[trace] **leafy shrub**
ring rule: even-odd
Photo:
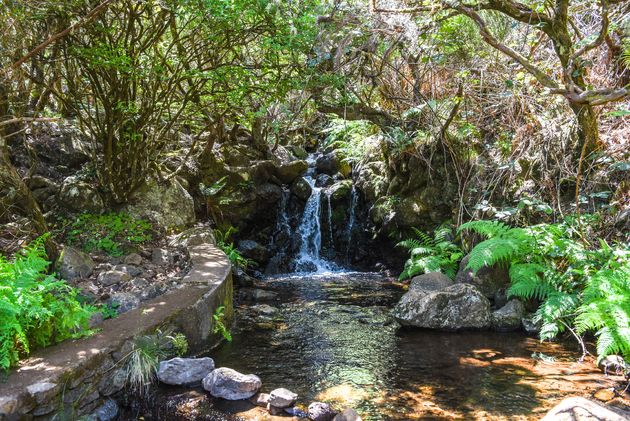
[[[134,218],[126,213],[112,213],[101,215],[86,213],[80,216],[70,224],[70,229],[66,235],[66,239],[69,244],[78,244],[86,251],[101,250],[113,256],[120,256],[140,245],[152,239],[152,227],[149,221]]]
[[[487,265],[504,264],[508,266],[511,285],[508,291],[509,295],[526,299],[535,298],[541,302],[533,320],[541,325],[540,339],[550,339],[567,330],[574,335],[586,350],[580,336],[590,331],[597,336],[597,353],[599,358],[618,353],[630,360],[630,245],[618,244],[613,247],[601,239],[598,247],[590,247],[581,239],[577,217],[568,217],[563,222],[552,224],[541,224],[523,228],[512,228],[498,221],[473,221],[462,225],[459,229],[472,231],[486,238],[472,249],[468,266],[474,272]],[[585,215],[580,219],[583,224],[593,220],[592,215]]]
[[[213,333],[215,334],[220,333],[228,342],[232,342],[232,337],[230,332],[224,323],[225,315],[224,311],[225,307],[220,305],[215,311],[213,315],[214,324]]]
[[[49,265],[44,247],[45,237],[41,237],[16,255],[12,261],[7,260],[4,256],[0,256],[0,369],[6,370],[17,363],[20,358],[28,356],[31,350],[51,345],[70,338],[76,338],[90,334],[89,321],[94,308],[79,303],[77,290],[46,272]]]
[[[398,242],[397,246],[403,247],[409,250],[410,254],[410,258],[406,261],[403,272],[398,276],[402,280],[421,274],[432,272],[441,272],[452,279],[455,277],[459,262],[463,256],[462,250],[448,238],[453,234],[449,227],[442,226],[435,230],[433,238],[413,227],[417,237]]]
[[[358,162],[363,159],[369,148],[365,141],[370,136],[378,133],[379,129],[371,122],[364,120],[346,120],[339,118],[331,118],[329,125],[322,131],[326,135],[325,146],[334,148],[339,152],[344,159],[350,162]]]
[[[215,230],[215,236],[217,245],[226,255],[231,262],[231,263],[244,269],[253,264],[251,260],[244,257],[241,254],[230,239],[231,237],[237,230],[233,227],[229,227],[225,232],[220,230]]]

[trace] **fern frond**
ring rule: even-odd
[[[510,227],[501,222],[497,221],[481,220],[476,221],[472,221],[462,224],[457,230],[458,234],[465,230],[474,232],[487,238],[491,238],[499,236],[510,230]]]

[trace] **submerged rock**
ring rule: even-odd
[[[474,286],[466,284],[456,284],[437,291],[430,291],[419,289],[410,289],[401,299],[393,310],[393,315],[401,325],[444,330],[475,329],[484,329],[489,327],[491,321],[490,302]]]
[[[362,417],[353,409],[349,408],[347,408],[333,418],[333,421],[362,421]]]
[[[493,329],[502,332],[513,331],[521,329],[522,319],[525,314],[525,306],[517,299],[512,299],[505,305],[492,313],[492,325]]]
[[[230,400],[236,400],[247,399],[256,394],[262,385],[260,378],[254,374],[245,375],[229,368],[222,367],[214,370],[207,376],[202,381],[203,388],[209,392],[212,396]]]
[[[272,391],[269,396],[269,404],[279,408],[286,408],[292,406],[296,402],[298,398],[297,394],[287,389],[283,388],[279,388]]]
[[[308,407],[308,418],[313,421],[331,421],[335,417],[336,413],[332,408],[330,404],[322,402],[312,402]]]
[[[171,385],[177,385],[190,386],[198,384],[215,368],[214,361],[210,358],[178,358],[180,357],[160,362],[157,374],[158,379],[163,383]]]
[[[557,405],[549,411],[541,421],[627,421],[630,417],[630,412],[624,411],[594,402],[581,397],[571,397],[563,400]]]

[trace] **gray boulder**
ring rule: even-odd
[[[195,219],[194,201],[192,197],[180,183],[174,179],[172,179],[160,185],[156,180],[152,179],[146,182],[143,186],[131,195],[124,210],[135,217],[149,219],[164,228],[172,228],[186,226],[194,223]]]
[[[333,418],[333,421],[362,421],[362,419],[360,415],[353,409],[349,408],[347,408]]]
[[[172,247],[188,247],[206,244],[216,244],[216,240],[212,228],[205,226],[197,226],[183,231],[175,236],[168,244]]]
[[[95,264],[89,255],[74,248],[69,246],[65,246],[57,263],[58,272],[62,279],[70,281],[81,278],[88,278],[93,272]]]
[[[99,283],[105,286],[109,286],[123,282],[126,282],[132,279],[129,273],[117,270],[111,270],[99,273],[97,280]]]
[[[253,374],[245,375],[229,368],[222,367],[214,370],[207,376],[202,381],[203,388],[213,396],[229,400],[236,400],[247,399],[256,394],[261,387],[262,383],[259,377]]]
[[[490,302],[474,286],[466,284],[456,284],[437,291],[430,291],[419,289],[410,289],[401,299],[392,312],[394,317],[401,325],[442,330],[477,329],[484,329],[490,327],[491,321]]]
[[[322,402],[312,402],[308,407],[308,419],[315,421],[331,421],[335,417],[336,413],[332,408],[330,404]]]
[[[291,188],[291,192],[296,196],[301,199],[305,201],[311,196],[312,191],[312,187],[304,177],[299,177],[292,183]]]
[[[267,248],[263,246],[257,242],[252,240],[243,240],[238,243],[238,249],[244,257],[248,258],[260,263],[264,263],[268,261],[270,256]]]
[[[156,248],[152,250],[151,258],[153,264],[160,266],[164,266],[173,264],[174,258],[172,254],[169,250],[161,248]]]
[[[571,397],[563,400],[546,414],[540,421],[627,421],[630,417],[630,412],[623,411],[619,409],[606,406],[600,404],[581,397]]]
[[[128,264],[120,264],[115,266],[114,266],[113,270],[118,271],[124,272],[128,274],[132,277],[135,277],[140,275],[143,271],[142,269],[134,265]]]
[[[508,286],[510,281],[507,267],[496,265],[492,267],[482,267],[475,275],[471,269],[466,269],[470,256],[466,255],[460,263],[459,270],[455,279],[455,283],[464,283],[476,286],[483,295],[489,299],[494,299],[495,295],[499,290]]]
[[[301,175],[308,169],[308,165],[305,161],[301,160],[297,160],[280,165],[276,170],[276,175],[279,180],[283,183],[288,184],[292,183],[295,179]]]
[[[449,286],[453,285],[453,281],[445,275],[439,272],[432,272],[416,276],[412,279],[410,284],[409,289],[418,290],[434,291],[438,291]]]
[[[86,212],[99,213],[103,211],[104,207],[104,203],[102,198],[98,192],[95,186],[75,176],[70,176],[63,180],[58,198],[60,205],[70,210],[80,212]]]
[[[121,314],[139,307],[140,303],[140,299],[132,293],[124,292],[114,294],[111,298],[111,303],[118,306],[117,309],[119,314]]]
[[[158,379],[163,383],[171,385],[193,386],[199,384],[215,367],[214,361],[210,358],[178,358],[180,357],[160,362],[157,374]]]
[[[292,406],[296,402],[298,398],[297,394],[287,389],[283,388],[279,388],[272,391],[269,396],[269,404],[275,407],[280,408],[286,408]]]
[[[139,266],[142,264],[143,260],[142,256],[141,256],[137,253],[132,253],[124,257],[123,263],[129,265]]]
[[[524,305],[517,299],[512,299],[505,305],[492,313],[492,328],[497,331],[503,332],[519,330],[521,328],[522,320],[526,311]]]

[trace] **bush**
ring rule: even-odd
[[[406,262],[403,271],[399,277],[400,281],[421,274],[432,272],[441,272],[452,279],[455,277],[459,262],[463,256],[462,250],[448,238],[452,236],[451,228],[443,226],[435,230],[433,238],[415,228],[416,237],[399,242],[397,246],[403,247],[409,250],[410,256]]]
[[[78,291],[45,271],[49,265],[44,247],[45,236],[31,243],[11,261],[0,255],[0,369],[6,370],[17,363],[20,358],[28,356],[31,350],[51,345],[70,338],[76,338],[90,334],[89,321],[94,308],[83,305],[77,299]]]
[[[215,236],[217,245],[226,255],[232,264],[241,268],[244,269],[253,264],[254,262],[242,256],[230,238],[236,231],[235,227],[230,227],[224,232],[219,230],[215,230]]]
[[[77,244],[88,252],[99,250],[103,251],[113,256],[120,256],[135,249],[139,245],[152,240],[152,224],[144,219],[136,219],[125,213],[112,213],[101,215],[86,213],[81,215],[74,221],[70,223],[70,229],[66,235],[66,241],[70,244]]]

